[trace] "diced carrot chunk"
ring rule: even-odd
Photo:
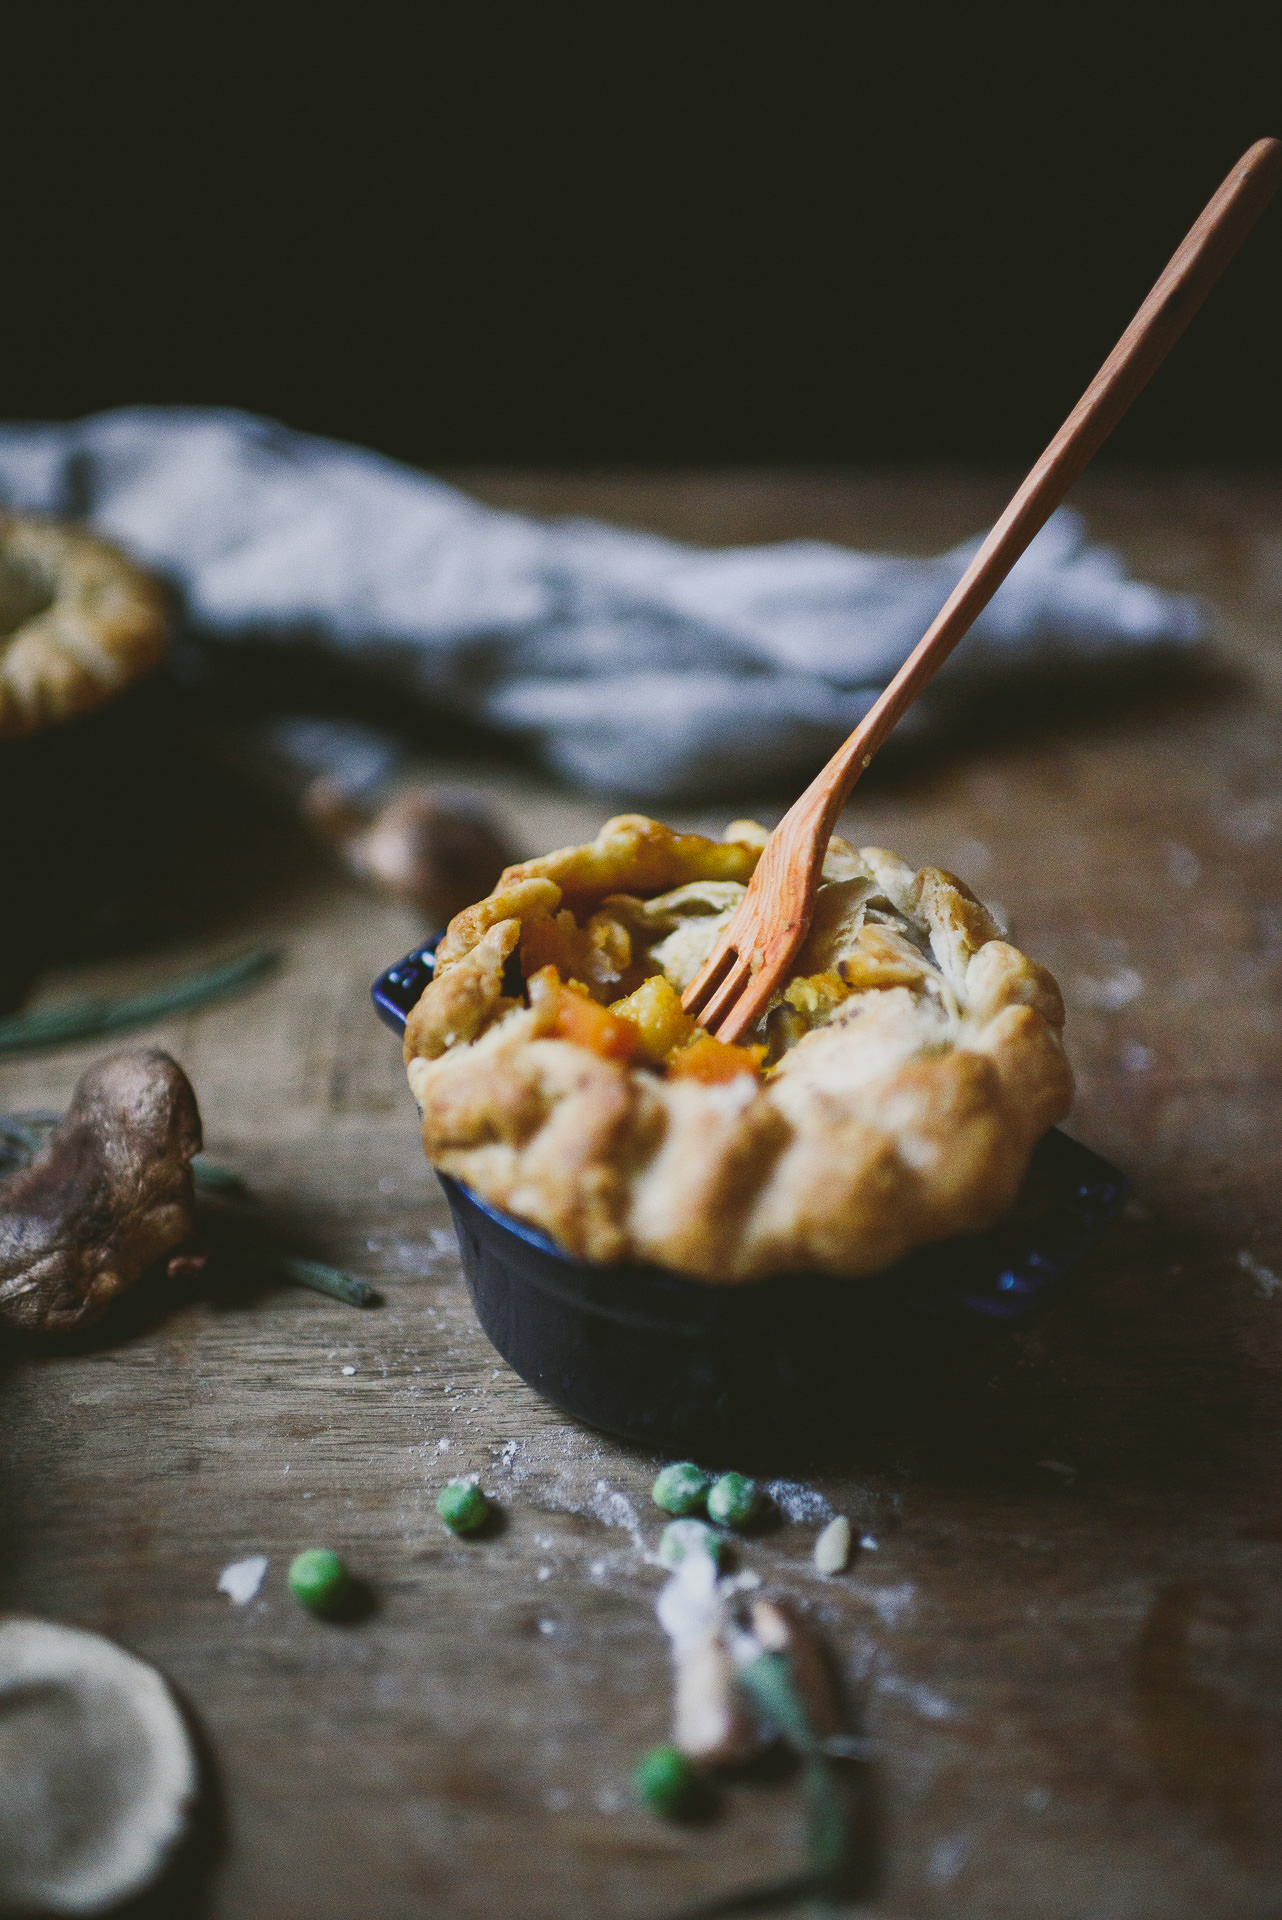
[[[667,1072],[670,1077],[689,1077],[707,1083],[728,1081],[746,1072],[758,1077],[766,1049],[761,1046],[742,1047],[728,1045],[707,1033],[700,1033],[684,1047],[679,1048],[670,1055],[667,1062]]]
[[[552,1029],[555,1036],[589,1049],[603,1057],[624,1060],[629,1059],[636,1050],[638,1037],[634,1028],[627,1022],[619,1019],[586,996],[576,993],[567,987],[563,989]]]
[[[549,965],[538,970],[527,983],[531,1005],[539,1015],[539,1030],[549,1037],[560,1038],[609,1059],[629,1060],[637,1049],[638,1037],[635,1028],[594,1001],[585,987],[577,981],[562,982],[555,966]]]

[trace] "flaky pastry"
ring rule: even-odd
[[[132,681],[154,668],[163,656],[167,637],[166,605],[161,587],[114,546],[83,529],[33,516],[0,514],[0,739],[20,738],[103,704]]]
[[[920,1244],[993,1225],[1013,1202],[1038,1138],[1068,1111],[1073,1084],[1062,1046],[1063,1004],[1051,975],[1001,938],[989,913],[959,880],[934,867],[915,872],[890,853],[831,840],[812,926],[795,971],[748,1046],[728,1047],[694,1027],[679,1002],[742,894],[767,836],[754,822],[735,822],[723,842],[676,833],[638,814],[608,820],[595,841],[507,868],[492,894],[453,919],[439,946],[435,977],[408,1018],[404,1052],[429,1160],[492,1203],[541,1228],[571,1253],[595,1262],[645,1261],[725,1284],[805,1269],[855,1277],[886,1267]]]

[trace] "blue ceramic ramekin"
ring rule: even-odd
[[[481,1325],[498,1352],[527,1382],[568,1413],[600,1429],[668,1451],[717,1460],[807,1456],[854,1433],[897,1381],[916,1376],[965,1332],[996,1332],[1025,1325],[1084,1258],[1122,1209],[1129,1189],[1122,1173],[1056,1129],[1038,1144],[1020,1200],[1006,1221],[990,1232],[932,1245],[880,1274],[850,1281],[803,1273],[723,1288],[652,1266],[591,1264],[568,1255],[539,1230],[493,1206],[450,1177],[438,1174],[451,1208],[469,1290]],[[435,942],[430,940],[380,976],[371,991],[378,1015],[398,1034],[431,975]]]

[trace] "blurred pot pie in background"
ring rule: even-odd
[[[29,515],[0,513],[0,740],[22,738],[101,706],[160,663],[167,645],[167,599],[161,586],[112,544],[76,526]]]
[[[1051,974],[999,937],[995,922],[962,882],[934,867],[915,872],[891,853],[830,840],[812,926],[794,973],[748,1045],[729,1047],[694,1026],[679,1002],[741,896],[768,836],[755,822],[735,822],[722,842],[675,832],[639,814],[610,819],[594,841],[508,867],[490,895],[454,918],[438,947],[435,975],[408,1019],[404,1050],[429,1160],[490,1202],[541,1228],[574,1255],[596,1262],[649,1261],[717,1283],[808,1270],[855,1277],[885,1268],[922,1243],[992,1226],[1013,1203],[1037,1140],[1069,1110],[1073,1084],[1061,1041],[1063,1003]]]

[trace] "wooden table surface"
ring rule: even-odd
[[[994,1920],[1244,1920],[1282,1913],[1282,1227],[1277,1122],[1282,1075],[1282,727],[1282,483],[1260,477],[1103,475],[1081,485],[1078,504],[1145,578],[1207,594],[1222,615],[1215,662],[1203,672],[1074,703],[889,766],[854,797],[845,832],[955,869],[1008,912],[1015,937],[1064,984],[1079,1096],[1069,1129],[1131,1173],[1136,1198],[1103,1250],[1035,1328],[958,1363],[924,1405],[910,1393],[878,1439],[805,1482],[870,1539],[849,1574],[824,1582],[811,1568],[814,1522],[791,1521],[747,1544],[742,1562],[814,1609],[876,1753],[868,1767],[861,1878],[868,1913]],[[169,1306],[122,1317],[73,1354],[9,1349],[0,1376],[3,1476],[0,1605],[102,1630],[161,1666],[188,1701],[207,1746],[209,1811],[197,1855],[139,1913],[309,1920],[436,1914],[490,1920],[657,1916],[792,1866],[800,1832],[797,1788],[785,1780],[731,1783],[719,1821],[694,1831],[663,1824],[629,1800],[630,1767],[669,1724],[668,1649],[655,1620],[657,1514],[646,1502],[658,1459],[561,1417],[500,1363],[473,1321],[442,1197],[421,1157],[396,1045],[370,1015],[368,981],[416,936],[414,921],[327,871],[290,829],[267,816],[241,831],[234,863],[252,878],[231,919],[168,949],[48,975],[39,996],[135,985],[260,935],[284,942],[284,973],[248,996],[144,1033],[183,1062],[200,1095],[209,1153],[242,1173],[296,1242],[379,1283],[386,1305],[362,1313],[283,1286],[189,1287]],[[804,534],[924,552],[982,529],[1006,496],[1001,474],[764,472],[757,474],[460,475],[488,500],[550,512],[584,511],[716,543]],[[609,809],[509,764],[461,757],[432,770],[484,783],[525,851],[588,836]],[[378,1599],[364,1623],[334,1628],[302,1614],[284,1588],[289,1557],[312,1543],[339,1547]],[[0,1109],[61,1103],[99,1046],[4,1062]],[[476,1470],[506,1522],[492,1539],[455,1541],[433,1515],[442,1480]],[[260,1597],[238,1608],[216,1589],[224,1565],[251,1552],[270,1558]],[[740,802],[673,820],[717,828],[752,802]]]

